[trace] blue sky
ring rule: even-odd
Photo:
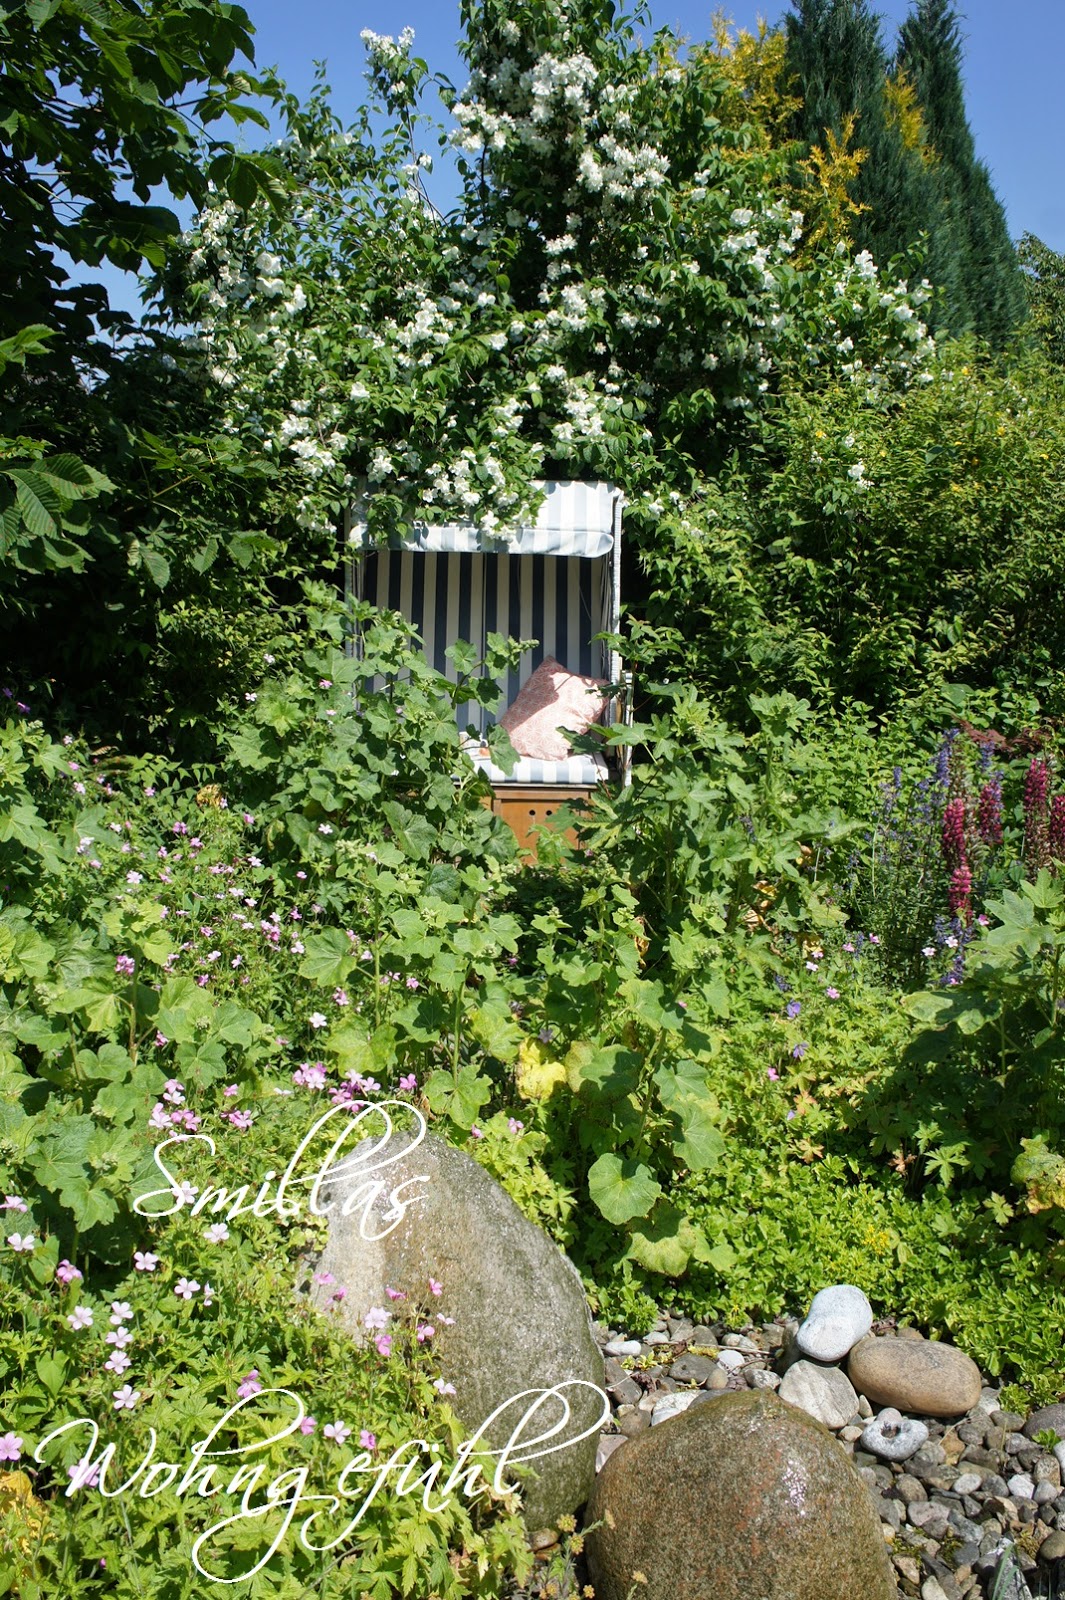
[[[1012,236],[1033,231],[1058,252],[1065,252],[1065,198],[1061,166],[1065,156],[1065,98],[1061,84],[1065,51],[1065,0],[971,0],[959,7],[966,43],[965,74],[968,112],[979,156],[987,163],[1005,207]],[[459,33],[458,6],[438,0],[243,0],[256,29],[256,55],[259,66],[275,66],[298,94],[309,89],[315,60],[326,59],[337,109],[343,118],[352,114],[364,91],[362,28],[396,35],[405,24],[415,28],[417,53],[461,86],[465,75],[454,45]],[[694,40],[706,37],[714,5],[687,0],[651,0],[655,25],[668,25]],[[769,5],[739,0],[722,8],[736,25],[753,29],[760,14],[774,23],[786,8],[784,0]],[[910,6],[908,0],[880,0],[889,48]],[[133,309],[134,298],[115,282],[113,301]]]

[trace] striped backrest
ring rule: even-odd
[[[378,607],[398,611],[416,628],[423,641],[425,658],[454,683],[458,673],[443,652],[458,639],[469,641],[483,655],[488,633],[539,641],[533,650],[523,656],[519,667],[498,681],[505,698],[495,714],[469,701],[457,707],[459,727],[474,726],[480,734],[515,699],[519,689],[547,655],[553,655],[568,668],[583,675],[610,678],[610,660],[607,648],[592,637],[610,626],[610,556],[593,559],[535,555],[428,553],[381,550],[371,552],[353,565],[353,589],[358,596]]]

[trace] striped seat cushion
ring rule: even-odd
[[[493,784],[538,784],[580,787],[593,787],[599,783],[608,781],[610,774],[606,761],[597,754],[574,754],[563,760],[554,762],[522,757],[516,762],[513,772],[508,775],[495,765],[490,757],[473,748],[467,751],[477,768],[485,774]]]

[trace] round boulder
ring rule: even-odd
[[[627,1600],[635,1583],[641,1600],[854,1600],[894,1600],[897,1593],[880,1526],[867,1490],[844,1453],[819,1423],[764,1390],[727,1393],[635,1438],[605,1463],[586,1513],[588,1559],[597,1600]]]
[[[968,1356],[949,1344],[924,1339],[868,1336],[858,1343],[849,1355],[848,1373],[855,1389],[876,1404],[926,1416],[953,1417],[969,1411],[981,1398],[981,1379],[978,1367]]]
[[[395,1328],[400,1317],[415,1306],[434,1331],[430,1343],[444,1381],[455,1387],[450,1404],[468,1431],[474,1435],[499,1407],[505,1408],[483,1436],[496,1451],[508,1441],[536,1398],[514,1398],[564,1385],[564,1398],[547,1397],[521,1433],[530,1451],[542,1451],[534,1466],[503,1472],[502,1483],[520,1481],[523,1515],[529,1530],[546,1528],[584,1504],[594,1485],[596,1448],[602,1423],[609,1415],[602,1364],[579,1274],[553,1241],[525,1217],[499,1184],[472,1158],[431,1135],[416,1145],[403,1134],[361,1143],[343,1158],[346,1175],[331,1181],[320,1202],[329,1212],[328,1239],[309,1288],[312,1300],[361,1344]],[[557,1429],[546,1445],[530,1442]],[[522,1459],[520,1442],[510,1460]]]

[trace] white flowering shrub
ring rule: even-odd
[[[395,39],[364,32],[371,95],[351,130],[341,129],[321,84],[306,107],[292,106],[280,153],[294,182],[285,203],[240,214],[222,196],[211,200],[187,240],[183,283],[169,292],[173,314],[197,321],[193,345],[224,401],[226,430],[280,465],[296,520],[325,539],[364,484],[376,532],[426,517],[502,525],[529,511],[532,480],[551,475],[613,478],[627,490],[636,537],[653,544],[664,492],[682,507],[690,535],[704,531],[701,484],[744,436],[763,398],[783,384],[841,377],[874,393],[921,378],[932,346],[918,309],[928,289],[883,284],[870,257],[826,252],[795,264],[804,218],[785,202],[781,158],[715,116],[727,90],[701,57],[685,65],[668,31],[644,46],[605,0],[468,0],[463,9],[469,83],[457,94],[413,55],[410,29]],[[446,217],[426,197],[432,146],[456,167],[461,193]],[[420,109],[428,83],[438,81],[448,119],[432,124]]]

